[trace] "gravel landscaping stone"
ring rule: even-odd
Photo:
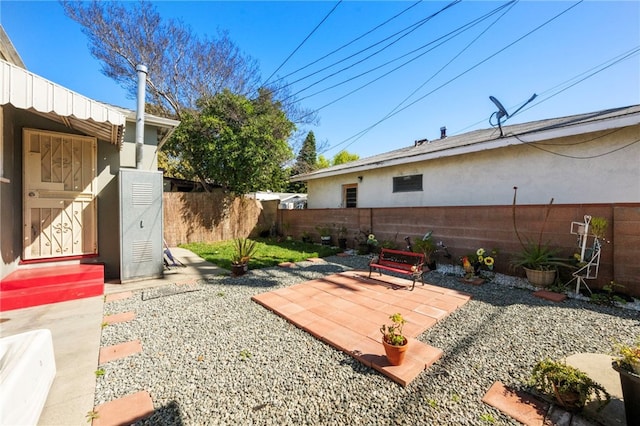
[[[560,358],[583,352],[610,353],[614,341],[631,341],[640,334],[639,311],[602,306],[573,298],[557,303],[534,297],[531,290],[517,278],[498,275],[480,287],[459,283],[454,266],[425,274],[425,282],[471,294],[473,299],[417,338],[423,342],[444,350],[444,357],[404,388],[345,354],[322,342],[251,300],[251,296],[351,269],[366,269],[366,256],[334,257],[322,262],[299,262],[296,268],[269,268],[251,271],[243,277],[216,276],[194,283],[137,291],[132,298],[105,303],[105,315],[135,311],[133,321],[109,325],[103,329],[101,347],[138,339],[142,342],[142,353],[101,365],[106,374],[97,378],[95,406],[144,389],[150,393],[157,412],[139,425],[213,425],[217,424],[296,425],[346,424],[351,425],[445,425],[520,424],[480,401],[495,380],[517,389],[525,389],[530,370],[543,357]]]

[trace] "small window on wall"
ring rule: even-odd
[[[343,185],[343,201],[342,203],[344,207],[349,208],[357,208],[357,184],[351,184],[349,185]]]
[[[423,175],[421,174],[419,175],[412,175],[396,177],[393,178],[393,192],[406,192],[423,191]]]

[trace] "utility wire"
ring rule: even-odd
[[[355,66],[377,55],[418,29],[434,17],[443,12],[447,9],[461,2],[463,0],[455,0],[441,9],[427,17],[396,33],[374,44],[351,55],[343,59],[326,66],[323,68],[296,80],[286,85],[286,87],[301,81],[341,63],[353,58],[362,53],[376,46],[397,36],[397,38],[378,50],[361,59],[330,74],[306,86],[283,100],[285,100],[295,96],[308,89],[330,78]]]
[[[640,51],[640,46],[638,46],[629,53],[628,53],[621,58],[610,64],[582,78],[559,91],[535,103],[528,107],[523,109],[522,111],[526,111],[531,108],[540,104],[552,98],[576,85],[598,73],[607,69],[621,61],[629,58],[639,53]]]
[[[357,137],[362,133],[367,131],[377,126],[381,123],[407,109],[437,91],[488,61],[499,54],[506,50],[558,18],[583,2],[585,0],[580,0],[562,11],[509,44],[500,49],[484,59],[437,87],[431,91],[389,115],[389,116],[379,120],[369,127],[326,149],[323,152],[337,147]]]
[[[481,37],[512,9],[517,0],[514,0],[504,5],[509,7],[488,26],[449,61],[410,94],[406,97],[387,114],[383,119],[384,120],[388,118],[416,93],[441,72],[463,53]],[[367,134],[374,127],[369,127],[359,134],[347,147],[356,142]],[[490,15],[491,15],[499,9],[492,11]],[[498,8],[502,10],[502,7]]]
[[[615,65],[640,53],[640,44],[631,49],[605,61],[567,80],[566,80],[539,94],[538,99],[541,99],[530,106],[525,108],[520,112],[528,110],[576,85],[577,84]],[[474,127],[484,122],[487,119],[483,119],[456,131],[451,133],[453,136],[459,134],[470,128]],[[566,87],[546,97],[545,95],[558,89],[568,84],[585,75],[585,77]],[[515,107],[514,105],[509,108]]]
[[[377,77],[326,104],[314,109],[314,113],[319,111],[370,85],[379,80],[402,68],[418,59],[480,23],[507,6],[503,5],[486,14],[469,22],[442,36],[404,54],[366,71],[335,84],[298,99],[300,101],[314,96],[347,83],[386,66],[401,59],[426,48],[438,41],[445,39],[429,49],[419,54]],[[517,1],[513,0],[510,3]]]
[[[344,0],[339,0],[329,12],[322,20],[305,38],[294,50],[283,62],[265,81],[263,84],[263,86],[267,84],[270,79],[284,66],[287,62],[302,46],[311,36],[328,18],[342,2]]]
[[[589,159],[600,158],[622,150],[627,148],[639,142],[640,142],[640,139],[637,139],[621,147],[599,154],[587,156],[575,156],[566,154],[562,154],[542,147],[536,142],[528,142],[523,140],[518,136],[520,135],[512,134],[508,136],[515,138],[522,143],[526,145],[557,156],[573,159],[580,160],[585,160]]]
[[[419,0],[414,3],[399,13],[390,18],[347,43],[330,52],[306,65],[295,70],[281,77],[273,82],[278,82],[307,68],[323,60],[345,48],[356,42],[380,28],[387,24],[408,11],[423,1],[424,0]]]

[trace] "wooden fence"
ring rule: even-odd
[[[228,240],[240,237],[256,236],[263,232],[268,232],[276,225],[278,201],[261,202],[253,199],[245,198],[233,198],[221,192],[206,193],[202,192],[167,192],[163,194],[164,212],[164,238],[170,246],[194,242],[212,242]]]

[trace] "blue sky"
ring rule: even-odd
[[[383,50],[381,41],[440,10],[451,2],[422,1],[388,23],[327,58],[286,77],[305,108],[319,109],[320,124],[303,130],[312,130],[329,158],[342,148],[364,157],[411,145],[416,139],[438,139],[441,126],[446,126],[449,136],[489,126],[489,118],[496,109],[488,96],[496,96],[511,113],[536,92],[539,97],[506,123],[530,121],[640,103],[640,1],[519,1],[447,41],[447,34],[508,2],[463,1],[453,5]],[[346,44],[413,5],[416,1],[343,1],[329,14],[338,1],[297,2],[293,1],[268,2],[212,1],[178,2],[164,1],[154,3],[163,17],[181,19],[199,34],[214,35],[217,29],[228,30],[231,38],[244,52],[257,60],[264,80],[280,67],[276,77],[290,74]],[[101,64],[90,56],[87,41],[77,24],[66,17],[57,1],[0,1],[0,21],[30,71],[94,99],[133,109],[136,101],[127,98],[124,90],[100,73]],[[382,51],[359,63],[354,63],[378,50]],[[384,118],[396,108],[404,108],[391,117]],[[411,58],[411,62],[398,69],[391,70]],[[339,65],[320,70],[343,59]],[[550,20],[573,5],[565,14]],[[372,127],[358,138],[352,137]],[[351,59],[344,59],[368,48]]]

